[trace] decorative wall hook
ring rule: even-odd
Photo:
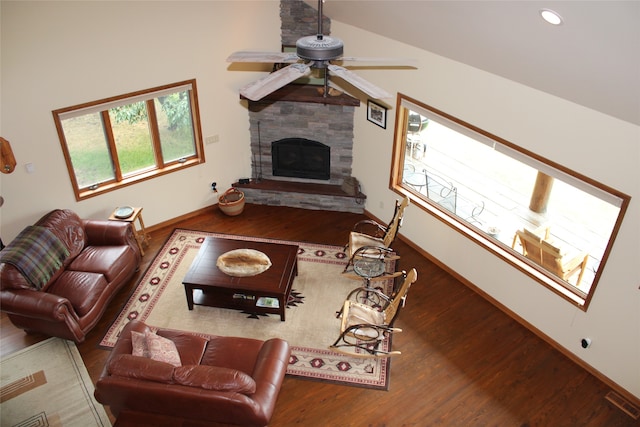
[[[11,173],[15,170],[16,162],[11,146],[8,140],[0,137],[0,172],[7,174]]]

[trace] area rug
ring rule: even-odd
[[[77,348],[73,342],[55,338],[50,338],[3,358],[0,362],[0,426],[62,426],[67,427],[112,426],[102,405],[95,401],[93,395],[94,387]]]
[[[101,346],[112,347],[124,326],[133,319],[141,320],[153,327],[191,331],[206,334],[264,339],[275,337],[287,340],[293,349],[287,371],[287,375],[305,378],[384,390],[388,389],[390,358],[373,359],[347,356],[328,349],[339,335],[340,319],[335,317],[349,292],[358,286],[362,286],[362,282],[344,277],[341,273],[348,260],[342,247],[213,233],[180,229],[175,229],[152,263],[120,313],[101,342]],[[286,315],[286,321],[282,322],[278,315],[264,315],[196,305],[192,311],[188,311],[182,279],[186,274],[204,239],[209,236],[249,241],[273,242],[298,245],[298,275],[294,281]],[[375,283],[387,291],[394,284],[390,279]],[[388,339],[384,344],[385,351],[392,346]],[[395,266],[391,264],[386,267],[391,271]]]

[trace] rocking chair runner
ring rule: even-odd
[[[402,304],[403,307],[410,287],[417,280],[417,271],[413,268],[409,273],[403,272],[404,280],[400,288],[391,298],[379,291],[369,288],[357,288],[349,294],[342,310],[341,336],[329,347],[333,350],[353,356],[364,357],[385,357],[402,354],[398,351],[387,351],[380,348],[383,341],[390,333],[402,331],[392,326]],[[367,294],[367,298],[365,302],[354,301],[352,297]],[[353,351],[347,351],[344,347],[350,347]],[[372,304],[371,301],[377,301],[381,303]]]
[[[376,246],[385,248],[389,248],[393,242],[402,223],[405,208],[410,204],[410,199],[405,196],[401,202],[396,201],[394,213],[392,220],[387,226],[380,224],[373,220],[362,220],[355,224],[349,237],[349,241],[345,248],[349,256],[349,261],[343,272],[347,272],[349,268],[353,266],[354,255],[358,249],[364,246]]]

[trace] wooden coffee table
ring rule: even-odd
[[[215,307],[244,310],[257,313],[280,314],[281,321],[285,320],[286,305],[294,278],[297,274],[297,261],[298,245],[293,245],[237,240],[211,237],[207,237],[201,247],[183,281],[189,311],[193,309],[194,304]],[[252,249],[265,253],[270,259],[272,264],[269,269],[255,276],[235,277],[223,273],[216,265],[218,256],[235,249]],[[277,300],[277,305],[272,303]]]

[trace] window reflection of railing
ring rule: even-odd
[[[421,194],[425,194],[427,198],[447,210],[468,222],[477,225],[482,225],[478,218],[484,210],[485,206],[484,201],[475,202],[467,198],[460,195],[456,186],[450,181],[424,168],[421,172],[416,172],[414,166],[410,164],[406,164],[403,176],[403,182],[409,185]]]
[[[436,174],[427,172],[424,168],[423,173],[425,174],[426,188],[426,194],[428,198],[444,208],[455,214],[457,213],[457,203],[458,193],[457,189],[452,182],[449,182]]]
[[[479,216],[481,215],[485,208],[485,203],[483,199],[478,202],[469,200],[463,197],[459,197],[459,209],[457,215],[464,219],[466,221],[477,226],[483,225],[482,221],[479,220]]]

